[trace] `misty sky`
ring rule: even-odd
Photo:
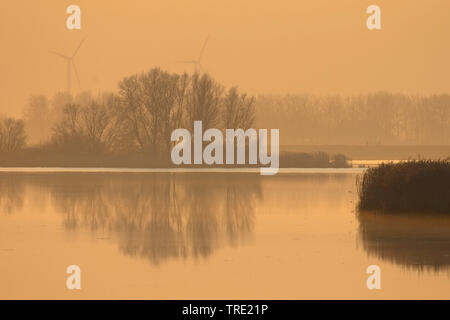
[[[239,85],[241,89],[253,93],[336,93],[349,94],[385,90],[408,93],[441,93],[450,91],[450,1],[446,0],[276,0],[70,0],[2,0],[0,6],[0,113],[19,116],[29,94],[52,94],[66,89],[66,65],[64,60],[47,53],[51,50],[70,55],[84,37],[89,36],[75,59],[81,81],[81,88],[72,78],[74,93],[80,90],[115,90],[121,77],[158,66],[172,72],[193,71],[191,66],[180,64],[176,60],[196,58],[207,35],[211,36],[203,58],[204,69],[226,86]],[[66,30],[66,6],[76,4],[82,8],[82,30],[76,31]],[[372,4],[379,4],[382,15],[382,31],[369,31],[366,27],[366,8]]]

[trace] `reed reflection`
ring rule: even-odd
[[[408,269],[416,269],[420,271],[429,271],[438,272],[444,270],[448,272],[450,269],[450,220],[448,215],[440,214],[388,214],[369,212],[362,212],[358,214],[359,226],[359,237],[362,243],[364,249],[368,254],[389,262],[402,266]]]
[[[247,175],[243,176],[228,174],[224,175],[192,174],[116,174],[104,175],[100,174],[90,175],[68,174],[50,175],[44,179],[34,179],[33,182],[49,188],[54,206],[64,215],[64,225],[67,231],[76,231],[80,229],[88,229],[95,233],[106,230],[118,244],[121,252],[129,256],[146,258],[154,264],[158,264],[170,258],[207,258],[218,248],[227,245],[234,246],[242,244],[251,234],[254,225],[255,203],[261,196],[260,178],[256,175]]]

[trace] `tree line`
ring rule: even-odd
[[[280,143],[284,145],[450,145],[450,95],[446,94],[422,96],[379,92],[371,94],[350,96],[284,95],[261,95],[255,98],[239,91],[237,87],[227,89],[207,74],[173,74],[156,68],[146,72],[125,77],[119,82],[117,91],[100,93],[82,92],[74,96],[60,92],[49,98],[43,95],[31,95],[24,109],[22,119],[0,117],[0,154],[14,153],[28,146],[54,152],[69,154],[148,153],[154,156],[167,156],[171,147],[170,135],[173,130],[180,127],[192,129],[193,120],[202,120],[204,128],[280,128]]]
[[[74,153],[97,154],[138,152],[151,154],[155,157],[170,155],[170,136],[173,130],[180,127],[192,129],[193,120],[202,120],[204,128],[248,128],[253,125],[255,116],[254,98],[240,92],[237,87],[227,89],[207,74],[173,74],[156,68],[147,72],[124,77],[119,83],[117,92],[105,92],[95,95],[90,92],[83,92],[73,97],[66,93],[58,93],[51,99],[41,95],[31,96],[24,110],[24,120],[9,120],[22,125],[28,131],[29,143],[67,154]],[[23,140],[19,148],[26,146]]]
[[[349,96],[333,95],[326,96],[308,95],[261,95],[256,98],[256,125],[262,127],[280,128],[280,144],[285,145],[450,145],[450,95],[446,94],[432,95],[416,95],[396,94],[388,92],[378,92],[370,94]]]

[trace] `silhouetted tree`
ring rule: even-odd
[[[192,76],[190,86],[187,95],[187,113],[190,126],[192,126],[194,121],[198,120],[202,122],[204,129],[215,127],[220,123],[222,95],[224,90],[223,87],[208,75],[206,74],[201,75],[197,73]]]
[[[149,136],[150,150],[157,154],[163,152],[167,151],[170,146],[170,140],[171,132],[181,124],[181,118],[183,111],[185,96],[187,85],[187,75],[180,76],[175,74],[170,74],[159,69],[153,69],[146,73],[141,75],[139,79],[141,86],[142,103],[147,115],[150,133]]]
[[[239,94],[237,87],[232,87],[227,93],[223,99],[224,109],[224,116],[223,114],[225,128],[232,129],[239,129],[237,128],[247,129],[253,126],[255,118],[254,99],[253,97],[249,97],[245,94]]]
[[[123,121],[127,123],[127,131],[123,133],[130,138],[130,144],[136,145],[141,151],[148,150],[150,144],[151,124],[147,110],[143,106],[142,99],[143,101],[141,85],[137,74],[132,76],[126,77],[119,82],[119,93],[122,103],[122,108],[121,113]]]
[[[5,118],[0,121],[0,152],[10,153],[18,151],[22,149],[25,145],[26,141],[26,137],[24,128],[24,124],[23,120],[18,120],[10,118]]]
[[[95,97],[89,92],[82,92],[75,96],[64,93],[58,93],[49,100],[44,96],[31,96],[28,104],[24,110],[24,116],[30,124],[34,126],[33,139],[42,142],[48,131],[52,132],[49,147],[55,147],[61,151],[80,153],[130,152],[137,151],[150,154],[154,159],[163,160],[170,155],[170,149],[173,144],[170,139],[172,131],[180,127],[191,128],[195,120],[201,120],[205,129],[210,127],[247,128],[253,125],[255,116],[254,99],[238,91],[235,87],[226,92],[223,87],[207,74],[182,75],[169,73],[154,67],[148,72],[123,78],[119,83],[119,94],[105,93]]]
[[[86,104],[72,103],[68,104],[63,108],[61,120],[57,124],[54,129],[53,142],[58,148],[70,151],[85,151],[99,153],[109,151],[113,151],[115,144],[115,139],[120,132],[117,127],[119,120],[116,115],[119,102],[118,98],[111,94],[105,94],[97,99],[85,97],[82,103]]]

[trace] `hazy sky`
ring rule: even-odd
[[[156,66],[174,72],[192,71],[192,67],[178,63],[177,60],[196,58],[207,35],[211,36],[203,58],[204,69],[226,86],[236,85],[251,93],[337,93],[348,94],[384,90],[412,93],[441,93],[450,91],[450,1],[445,0],[243,0],[40,0],[2,0],[0,6],[0,112],[19,116],[29,94],[43,93],[49,95],[66,89],[66,65],[63,59],[48,53],[50,49],[70,55],[84,37],[89,36],[75,59],[81,81],[81,87],[72,79],[74,91],[90,89],[95,91],[116,89],[118,81],[124,76],[149,69]],[[366,9],[371,3],[381,6],[382,31],[369,31],[366,26]],[[66,28],[66,7],[71,4],[80,5],[82,12],[82,29],[73,31]]]

